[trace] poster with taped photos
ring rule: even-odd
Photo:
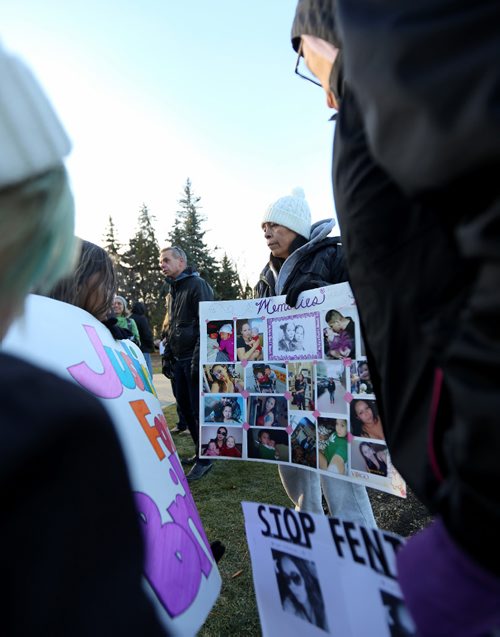
[[[397,579],[396,552],[406,541],[396,534],[338,519],[260,503],[242,502],[246,533],[251,559],[254,585],[263,636],[294,635],[345,637],[371,636],[376,637],[416,637],[414,623],[405,605]]]
[[[205,302],[200,304],[200,456],[215,459],[233,459],[286,464],[326,474],[337,479],[358,483],[406,498],[406,485],[392,463],[385,442],[382,424],[361,337],[358,312],[349,284],[343,283],[303,292],[296,308],[287,306],[284,296],[233,301]]]

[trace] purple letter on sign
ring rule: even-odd
[[[202,575],[202,570],[197,548],[190,536],[183,528],[174,522],[162,523],[159,510],[154,501],[144,493],[135,493],[135,498],[141,521],[146,548],[145,567],[145,575],[168,614],[174,618],[187,610],[195,599],[199,589]]]
[[[84,325],[83,327],[96,352],[103,367],[103,371],[99,373],[93,370],[84,362],[68,367],[68,371],[75,380],[81,385],[87,389],[97,397],[110,399],[119,397],[123,391],[122,383],[116,373],[110,360],[105,351],[96,331],[92,326]]]

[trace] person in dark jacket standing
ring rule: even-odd
[[[186,422],[195,446],[195,455],[186,462],[194,464],[187,477],[190,481],[201,479],[212,467],[211,461],[199,458],[199,359],[199,302],[214,300],[213,292],[209,284],[192,268],[188,267],[186,253],[179,247],[166,247],[161,251],[160,266],[170,286],[170,292],[167,298],[167,309],[169,320],[165,342],[164,358],[172,363],[173,373],[174,393]]]
[[[384,430],[393,460],[411,486],[436,515],[435,522],[409,542],[398,554],[399,581],[420,636],[449,635],[460,637],[491,634],[500,624],[500,560],[496,548],[500,511],[498,488],[498,386],[492,379],[499,377],[499,220],[498,171],[500,164],[500,139],[498,54],[500,14],[498,3],[391,2],[337,1],[342,44],[336,30],[335,3],[318,0],[303,0],[298,4],[291,41],[327,92],[339,87],[330,79],[344,74],[335,139],[334,168],[335,198],[345,240],[350,277],[364,324],[370,370],[384,415]],[[322,64],[318,41],[340,49],[345,63],[343,70]],[[402,376],[396,358],[402,344],[405,350],[405,368],[412,371]]]
[[[328,237],[335,224],[333,219],[317,222],[311,226],[311,214],[302,188],[295,188],[291,195],[282,197],[268,207],[262,219],[262,227],[267,244],[271,252],[269,263],[265,267],[254,290],[254,297],[265,297],[286,294],[286,302],[292,307],[296,305],[300,292],[305,290],[346,281],[347,277],[339,237]],[[365,487],[289,466],[279,466],[279,473],[286,491],[298,510],[323,514],[322,501],[322,490],[328,505],[330,515],[347,519],[369,526],[376,526],[371,507]]]
[[[151,356],[154,350],[153,334],[146,313],[146,306],[141,302],[135,302],[132,306],[132,310],[130,318],[134,320],[138,329],[140,340],[140,348],[143,353],[151,376],[153,375]]]

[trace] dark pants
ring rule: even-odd
[[[198,416],[199,406],[199,383],[197,377],[194,381],[191,376],[191,359],[175,360],[173,385],[175,398],[179,407],[179,413],[183,415],[184,419],[192,438],[195,448],[196,455],[199,455],[199,420]],[[198,462],[208,463],[209,461],[202,460]]]
[[[171,385],[173,394],[176,400],[176,408],[178,420],[177,427],[184,430],[188,428],[186,419],[183,414],[178,401],[176,393],[176,386],[174,380],[175,379],[171,379]]]

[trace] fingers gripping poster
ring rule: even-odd
[[[327,474],[336,478],[370,486],[403,497],[407,496],[405,483],[392,464],[387,448],[360,331],[359,316],[349,284],[344,283],[302,293],[297,308],[290,308],[282,297],[236,301],[206,302],[200,304],[200,456],[214,459],[238,459],[286,464]]]
[[[114,424],[124,451],[146,549],[144,584],[154,603],[159,617],[171,635],[194,635],[204,622],[219,593],[221,581],[209,544],[190,491],[142,353],[131,341],[115,341],[107,328],[88,313],[76,307],[48,298],[32,295],[27,299],[25,315],[14,324],[3,342],[3,349],[76,383],[101,399]]]
[[[243,502],[247,539],[251,557],[254,583],[263,636],[296,635],[344,637],[372,636],[377,637],[416,637],[414,624],[404,604],[397,580],[395,553],[404,542],[402,538],[392,533],[364,527],[348,521],[264,504]]]

